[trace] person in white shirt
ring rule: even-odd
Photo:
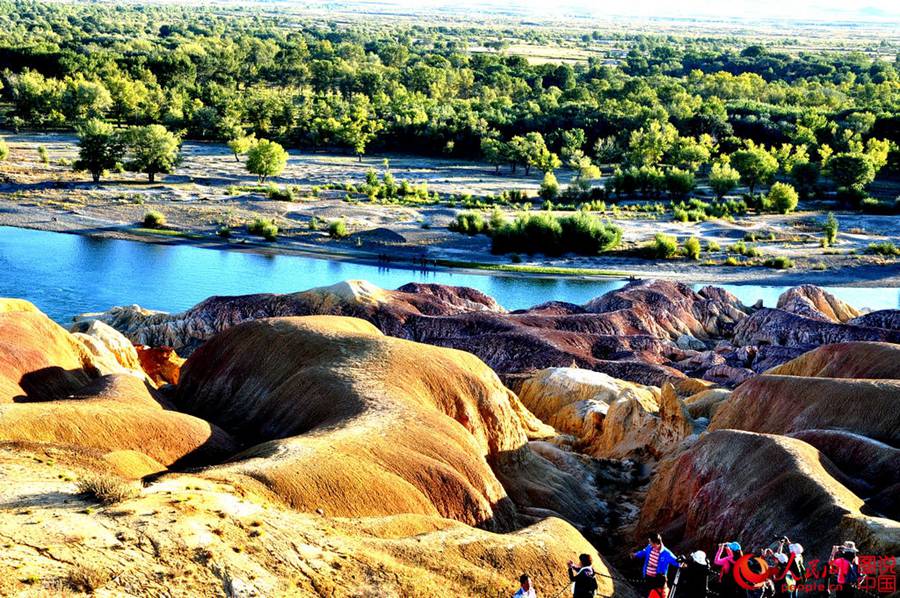
[[[514,595],[513,598],[536,598],[536,592],[533,586],[530,578],[527,574],[523,574],[519,579],[520,583],[520,587]]]

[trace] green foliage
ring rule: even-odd
[[[770,153],[760,146],[751,146],[734,153],[731,157],[731,164],[740,174],[740,180],[748,186],[752,196],[758,185],[770,182],[778,170],[779,166],[777,159]]]
[[[170,173],[181,161],[180,146],[181,142],[178,136],[168,131],[162,125],[150,125],[133,127],[128,130],[125,137],[128,153],[127,169],[133,172],[147,173],[149,182],[154,182],[156,173]]]
[[[718,162],[713,165],[709,175],[709,184],[718,198],[721,198],[735,189],[740,181],[740,173],[734,168],[727,164]]]
[[[485,234],[490,231],[490,224],[484,220],[482,214],[475,212],[464,212],[457,215],[456,221],[450,224],[448,228],[452,231],[458,232],[469,235]]]
[[[143,222],[143,226],[147,228],[157,229],[166,226],[166,220],[165,215],[158,211],[149,211],[144,215]]]
[[[252,135],[243,135],[229,140],[227,144],[234,156],[236,161],[240,162],[240,156],[248,153],[251,148],[255,145],[256,141],[255,136],[251,134]]]
[[[766,267],[782,270],[785,269],[789,269],[794,267],[794,262],[789,258],[785,256],[778,256],[772,257],[766,259],[763,263]]]
[[[890,256],[900,256],[900,247],[898,247],[889,241],[882,241],[884,242],[872,243],[866,249],[866,253],[875,255]]]
[[[685,241],[683,247],[683,251],[685,256],[693,260],[698,260],[700,257],[702,249],[701,244],[699,239],[695,237],[691,237]]]
[[[728,247],[728,251],[745,257],[759,257],[760,253],[758,249],[750,245],[743,241],[738,241]]]
[[[78,136],[79,156],[73,166],[75,170],[90,172],[95,183],[99,182],[100,178],[105,171],[113,169],[123,157],[125,149],[124,142],[111,125],[96,119],[91,119],[78,128]]]
[[[791,212],[797,207],[799,198],[798,194],[792,186],[786,183],[776,182],[772,186],[767,197],[767,205],[777,212],[784,214]]]
[[[829,212],[823,225],[823,246],[827,247],[832,245],[836,242],[839,228],[839,222],[832,212]]]
[[[224,224],[217,227],[216,232],[217,236],[225,239],[230,238],[232,232],[231,228],[227,225]]]
[[[683,197],[694,191],[695,183],[694,173],[677,168],[670,168],[665,175],[665,187],[669,194],[674,197]]]
[[[342,219],[329,222],[328,231],[329,236],[333,239],[343,239],[349,236],[349,233],[346,224],[346,222]]]
[[[295,198],[295,194],[293,189],[287,186],[279,188],[280,187],[272,186],[267,189],[267,196],[270,200],[281,201],[294,201]]]
[[[540,253],[550,256],[556,256],[571,252],[581,255],[596,255],[616,247],[621,240],[621,229],[587,213],[579,213],[575,215],[558,218],[546,212],[536,214],[522,214],[510,223],[506,223],[493,232],[492,243],[492,253],[499,254],[514,252],[531,254]]]
[[[677,202],[673,204],[673,216],[676,221],[685,222],[694,222],[705,221],[712,218],[730,218],[747,213],[748,208],[744,200],[733,200],[709,202],[705,202],[696,198],[692,198],[687,202]]]
[[[552,171],[547,171],[544,175],[541,185],[540,184],[539,196],[544,199],[550,201],[555,200],[559,195],[559,185],[557,180]]]
[[[649,257],[659,259],[668,259],[676,256],[679,251],[678,239],[674,236],[658,233],[654,236],[654,240],[649,245],[645,247],[644,253]]]
[[[876,173],[875,167],[870,157],[861,153],[842,153],[832,156],[828,161],[828,170],[831,177],[846,197],[861,198],[865,196],[864,190],[866,186],[874,180]]]
[[[259,182],[264,183],[270,176],[278,176],[283,171],[287,164],[288,157],[288,153],[279,143],[265,139],[260,139],[248,150],[246,168],[252,174],[257,175]]]
[[[259,236],[268,241],[276,241],[279,231],[279,230],[276,224],[272,221],[260,218],[256,218],[247,225],[248,233],[252,235]]]
[[[707,242],[706,251],[709,252],[717,252],[721,250],[720,244],[714,241],[709,241]]]
[[[50,163],[49,154],[45,146],[42,145],[37,148],[39,158],[42,164],[47,165]]]
[[[818,184],[821,169],[819,165],[809,161],[801,161],[793,165],[790,172],[792,180],[801,197],[808,198],[814,193]]]
[[[9,155],[9,148],[7,144],[4,139],[0,136],[0,162],[1,162],[7,159]]]

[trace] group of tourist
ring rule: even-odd
[[[765,560],[767,576],[761,581],[753,582],[763,572],[761,564],[754,559],[741,559],[745,555],[739,542],[732,541],[719,544],[712,564],[701,549],[680,558],[665,546],[659,533],[649,537],[647,546],[632,554],[633,558],[642,559],[642,595],[651,598],[702,598],[713,595],[723,598],[798,598],[808,577],[803,557],[804,547],[784,536],[768,547],[751,553]],[[828,561],[828,575],[833,576],[828,592],[840,598],[855,596],[861,579],[858,552],[854,542],[848,541],[839,546],[834,546]],[[569,585],[556,595],[561,597],[570,586],[572,598],[594,598],[598,585],[590,554],[581,554],[577,563],[570,561],[568,565]],[[520,587],[513,598],[536,598],[538,594],[530,577],[526,573],[520,577]],[[735,567],[747,567],[748,571],[735,573]]]

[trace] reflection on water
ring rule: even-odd
[[[129,241],[99,239],[59,233],[0,227],[0,296],[24,298],[31,301],[57,321],[66,322],[76,313],[106,309],[114,305],[137,304],[147,308],[168,311],[181,311],[212,295],[231,295],[268,292],[277,293],[293,292],[349,279],[365,279],[381,287],[392,289],[409,282],[429,282],[472,287],[487,293],[509,309],[519,309],[552,300],[580,303],[626,284],[619,280],[581,280],[481,275],[404,269],[295,256],[274,256],[182,246],[155,245]],[[835,295],[856,306],[874,309],[895,308],[900,304],[900,289],[829,288]],[[761,299],[771,307],[786,288],[749,285],[723,285],[748,305]]]

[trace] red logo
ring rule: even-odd
[[[757,588],[767,580],[771,579],[777,581],[784,579],[794,559],[794,554],[792,553],[785,567],[779,572],[779,568],[773,568],[768,565],[764,558],[750,554],[745,555],[738,559],[733,568],[733,573],[736,583],[742,588],[746,590],[751,590]]]

